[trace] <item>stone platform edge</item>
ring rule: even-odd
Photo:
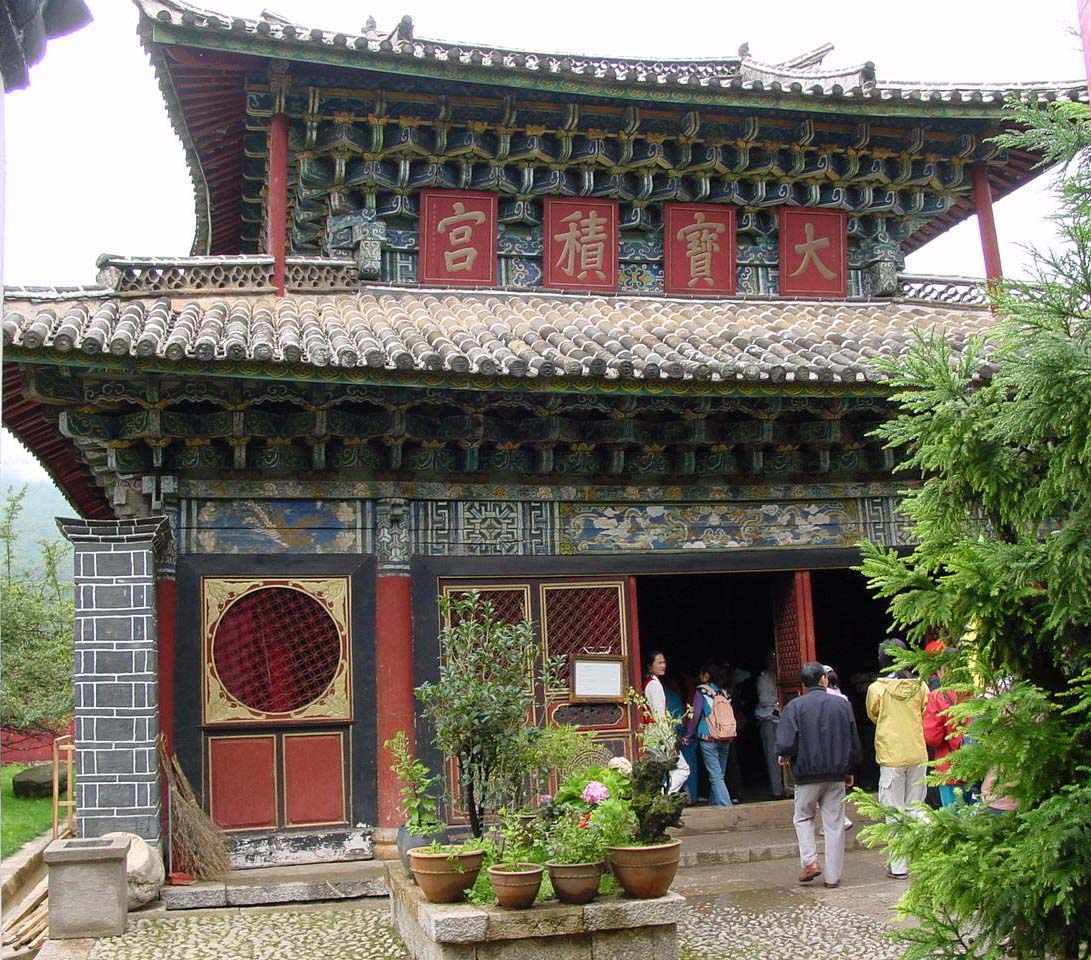
[[[419,888],[411,882],[400,862],[390,861],[386,865],[391,895],[391,911],[406,942],[415,956],[423,955],[413,948],[420,935],[438,947],[446,945],[497,944],[497,942],[559,937],[591,938],[595,934],[623,933],[638,936],[641,930],[662,928],[653,939],[676,939],[676,923],[682,916],[685,900],[680,894],[670,893],[657,899],[639,900],[615,896],[603,897],[583,906],[572,906],[550,901],[525,910],[508,910],[495,906],[482,907],[464,903],[432,904],[426,901]],[[461,951],[439,950],[434,956],[475,956]],[[667,957],[672,954],[652,952],[649,956]]]

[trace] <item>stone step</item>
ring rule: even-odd
[[[165,910],[179,910],[235,906],[263,905],[386,896],[389,892],[383,863],[376,861],[353,861],[349,862],[286,866],[231,871],[223,880],[198,882],[184,886],[164,886],[160,895]]]
[[[683,826],[671,833],[680,837],[692,835],[730,831],[735,832],[787,828],[792,828],[793,800],[787,800],[737,804],[729,807],[701,806],[687,807],[683,813]],[[846,814],[855,821],[857,814],[853,804],[846,803]]]
[[[798,856],[797,840],[794,828],[781,828],[728,832],[721,832],[681,836],[682,844],[680,867],[684,869],[719,864],[741,863],[794,858]],[[853,829],[845,834],[846,851],[862,848],[857,831]],[[821,830],[818,830],[819,847],[822,847]]]

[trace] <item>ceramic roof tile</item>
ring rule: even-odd
[[[249,360],[273,363],[303,363],[316,367],[359,367],[534,377],[748,380],[760,379],[841,382],[880,381],[876,357],[901,353],[916,331],[942,330],[957,348],[973,335],[986,333],[994,321],[987,309],[963,306],[925,306],[903,302],[686,301],[390,291],[330,296],[209,295],[180,299],[7,300],[3,320],[3,343],[27,356],[46,350],[90,359],[102,353],[177,361],[194,357],[214,368],[221,362]]]
[[[487,68],[497,74],[543,75],[587,83],[620,83],[637,87],[674,86],[708,90],[725,89],[808,97],[1003,104],[1007,97],[1087,100],[1087,84],[1081,79],[1011,83],[1003,82],[986,83],[877,81],[872,62],[832,69],[822,63],[832,47],[828,44],[788,61],[771,65],[751,58],[745,44],[737,56],[720,59],[648,59],[527,51],[415,37],[411,19],[406,17],[392,30],[378,30],[371,24],[356,35],[310,28],[267,13],[254,20],[217,14],[177,0],[136,0],[145,18],[160,23],[209,33],[252,37],[266,44],[302,44],[315,48],[351,49],[357,53],[362,67],[372,60],[397,59],[444,64],[453,70]]]

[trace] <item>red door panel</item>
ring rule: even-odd
[[[275,738],[271,735],[247,737],[209,737],[210,816],[216,824],[225,830],[271,828],[276,826],[276,797]]]
[[[797,571],[780,574],[773,586],[773,616],[778,685],[782,707],[789,697],[801,691],[801,668],[803,664],[816,658],[810,571]]]
[[[291,826],[341,823],[345,821],[343,767],[343,734],[335,732],[329,733],[283,734],[286,823]]]

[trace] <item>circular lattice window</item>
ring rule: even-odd
[[[221,683],[229,695],[253,711],[282,714],[296,711],[315,701],[326,692],[335,676],[341,656],[341,643],[337,625],[326,609],[313,597],[299,590],[279,586],[262,588],[246,594],[228,608],[216,627],[212,648],[214,666]]]

